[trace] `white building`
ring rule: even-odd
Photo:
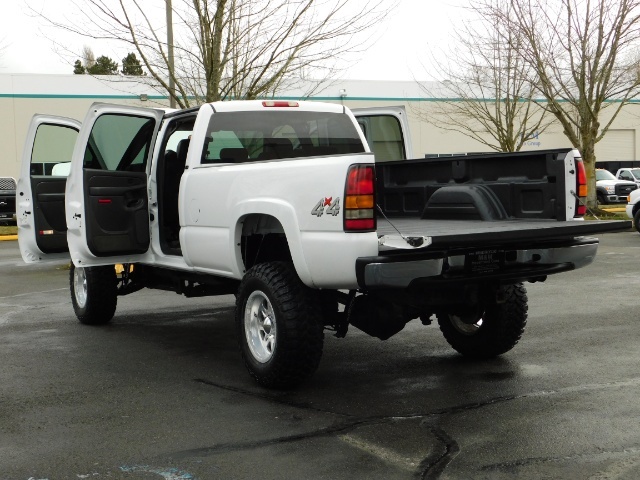
[[[18,176],[24,142],[30,118],[38,112],[82,120],[91,104],[95,102],[103,102],[154,107],[166,107],[168,103],[167,96],[158,93],[150,86],[121,77],[94,77],[82,75],[0,74],[0,143],[3,147],[0,156],[0,176]],[[415,81],[363,81],[349,80],[335,82],[311,95],[312,100],[342,103],[348,107],[405,106],[410,122],[415,157],[422,157],[426,154],[449,154],[467,152],[487,151],[487,147],[462,134],[441,129],[418,118],[417,112],[427,116],[438,99],[428,98]],[[640,159],[639,145],[640,103],[628,105],[615,121],[603,141],[596,145],[596,154],[599,161],[628,160]],[[527,143],[525,149],[532,150],[565,147],[570,146],[559,124],[555,124]],[[305,95],[302,90],[283,93],[279,98],[298,99]],[[602,120],[603,126],[607,120],[606,110]]]

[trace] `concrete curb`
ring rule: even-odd
[[[1,236],[0,237],[0,241],[4,241],[17,240],[19,236],[15,235],[3,235]]]

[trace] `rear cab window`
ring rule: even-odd
[[[243,111],[239,112],[224,112],[214,113],[210,118],[201,164],[237,163],[319,156],[364,153],[365,149],[355,125],[347,114],[333,112],[285,111]]]

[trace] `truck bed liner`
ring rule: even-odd
[[[499,221],[465,220],[441,220],[406,218],[393,218],[389,219],[379,218],[377,230],[378,235],[398,236],[398,230],[405,236],[421,236],[432,237],[432,247],[462,247],[471,246],[475,247],[508,243],[518,241],[529,241],[533,242],[567,238],[609,232],[622,231],[631,229],[631,222],[623,220],[601,221],[561,221],[542,219],[515,219]]]

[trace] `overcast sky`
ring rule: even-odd
[[[423,66],[429,59],[428,50],[444,47],[450,39],[450,34],[463,12],[459,5],[466,5],[472,0],[398,0],[398,6],[382,24],[374,26],[371,32],[378,41],[364,53],[359,61],[344,72],[343,79],[397,80],[430,79]],[[49,7],[53,4],[58,12],[63,13],[71,6],[68,0],[3,0],[3,14],[0,18],[0,44],[5,47],[0,53],[0,73],[72,73],[71,59],[63,57],[53,49],[52,35],[71,49],[79,52],[83,45],[89,45],[97,56],[104,54],[111,57],[91,40],[68,35],[60,31],[47,30],[43,20],[30,15],[26,3],[38,10],[47,1]],[[153,2],[155,9],[162,0],[142,0]],[[120,58],[113,56],[114,60],[120,62]]]

